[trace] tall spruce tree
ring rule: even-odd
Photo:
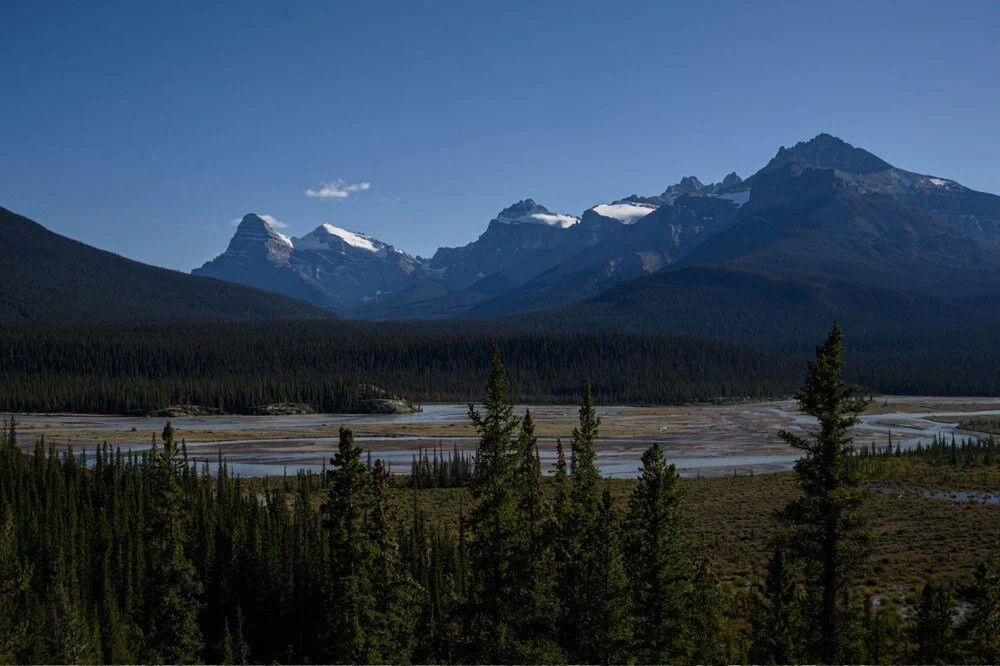
[[[378,646],[377,651],[383,661],[394,663],[409,663],[413,654],[415,638],[414,634],[419,608],[420,589],[400,560],[399,547],[395,532],[397,523],[395,506],[390,496],[391,476],[382,459],[376,459],[370,473],[370,479],[372,498],[369,525],[369,536],[374,546],[374,557],[372,579],[373,590],[378,603],[376,625],[368,629]]]
[[[18,550],[13,518],[9,510],[5,510],[0,521],[0,663],[16,663],[19,655],[25,646],[28,626],[25,617],[26,594],[32,574],[32,568],[22,562]]]
[[[516,526],[512,566],[517,573],[513,581],[512,602],[517,609],[514,654],[514,660],[523,663],[552,663],[560,661],[562,657],[557,640],[557,622],[559,607],[556,591],[555,530],[553,510],[544,493],[541,467],[533,418],[528,410],[522,420],[517,439],[515,463],[517,507]]]
[[[775,549],[769,563],[759,611],[753,619],[753,642],[750,658],[753,663],[796,663],[801,661],[803,625],[801,601],[794,575],[784,546],[779,544]]]
[[[372,578],[376,550],[369,534],[369,517],[372,501],[368,467],[361,461],[362,449],[355,444],[352,430],[340,427],[338,449],[327,472],[328,495],[322,507],[324,525],[328,531],[330,562],[327,602],[326,659],[339,663],[374,663],[380,661],[379,645],[370,630],[378,624],[378,606]]]
[[[948,588],[928,582],[924,587],[916,612],[910,638],[915,647],[913,655],[914,664],[943,664],[952,661],[954,637],[952,598]]]
[[[578,626],[580,633],[576,642],[576,658],[585,663],[615,664],[628,662],[632,657],[631,648],[634,636],[633,627],[634,623],[628,578],[625,568],[620,531],[620,518],[614,508],[610,491],[606,487],[600,501],[593,538],[591,559],[585,563],[588,568],[586,580],[592,588],[587,595],[588,605],[579,607],[572,619]]]
[[[686,651],[686,661],[697,663],[732,663],[734,652],[732,644],[735,636],[732,626],[728,624],[726,614],[731,600],[714,569],[712,559],[705,547],[697,544],[691,565],[690,593],[688,597],[688,614],[685,624],[688,639],[685,645]]]
[[[591,385],[588,380],[583,387],[583,402],[579,410],[579,422],[572,434],[570,472],[572,483],[570,495],[571,505],[571,519],[576,529],[591,530],[600,510],[601,500],[601,492],[598,486],[600,478],[600,474],[596,465],[596,442],[601,421],[596,412]]]
[[[572,433],[569,501],[562,526],[565,555],[560,567],[559,588],[563,606],[561,636],[571,661],[602,661],[615,652],[621,629],[618,615],[629,612],[627,588],[628,583],[622,560],[618,518],[611,506],[604,507],[599,486],[600,474],[596,464],[596,442],[599,432],[600,420],[596,413],[590,383],[586,381],[579,413],[579,423]],[[626,585],[624,598],[619,594],[618,583]]]
[[[561,438],[557,438],[556,445],[556,461],[553,476],[554,495],[553,500],[553,511],[555,515],[555,520],[561,523],[567,519],[569,503],[569,492],[568,469],[565,453],[565,449]]]
[[[796,528],[791,544],[804,562],[812,616],[819,633],[815,640],[817,655],[822,663],[837,663],[841,655],[841,642],[838,630],[844,612],[843,593],[852,570],[863,562],[866,551],[863,506],[865,495],[858,466],[852,457],[853,443],[849,432],[867,406],[864,400],[853,397],[859,388],[843,381],[842,332],[835,323],[823,345],[817,348],[815,360],[808,363],[808,377],[796,396],[801,411],[817,419],[819,426],[806,435],[785,431],[778,433],[785,442],[804,453],[794,467],[802,494],[784,508],[783,517]]]
[[[987,562],[980,563],[975,570],[972,582],[965,593],[969,604],[966,616],[960,628],[963,657],[968,663],[993,664],[1000,663],[1000,568],[995,557]]]
[[[50,661],[61,664],[86,664],[93,663],[98,653],[92,627],[76,602],[71,598],[62,572],[54,571],[49,589],[48,603],[49,617],[46,626],[46,651]]]
[[[145,600],[147,604],[147,660],[158,663],[198,663],[201,657],[202,634],[198,621],[201,587],[196,570],[186,552],[186,541],[188,533],[188,513],[182,483],[182,466],[172,427],[168,422],[162,432],[162,448],[152,450],[148,525],[146,537],[147,585]]]
[[[630,496],[624,530],[624,540],[629,557],[627,564],[637,619],[634,653],[639,661],[645,663],[675,662],[687,654],[693,637],[687,632],[686,621],[689,615],[687,605],[691,587],[690,564],[682,533],[681,492],[675,467],[666,463],[661,447],[655,443],[643,453],[638,483]]]
[[[476,467],[470,487],[473,503],[469,518],[471,587],[469,596],[470,612],[468,639],[474,648],[473,659],[483,662],[506,662],[514,658],[516,637],[515,616],[522,610],[513,606],[514,578],[522,573],[512,569],[518,525],[516,470],[516,449],[513,436],[518,426],[518,419],[514,416],[509,387],[498,346],[494,348],[482,414],[469,404],[468,416],[479,438],[476,454]]]

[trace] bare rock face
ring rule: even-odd
[[[357,396],[358,412],[370,414],[407,414],[419,412],[421,408],[398,396],[392,394],[379,387],[371,385],[359,385],[357,389]]]
[[[155,411],[147,415],[156,417],[177,418],[197,416],[204,416],[219,415],[221,412],[217,409],[199,405],[185,404],[180,405],[171,405]]]
[[[286,402],[255,406],[252,411],[253,415],[274,416],[283,416],[294,415],[315,414],[316,410],[310,405],[303,403],[291,403]]]
[[[289,237],[278,232],[264,219],[255,214],[248,214],[241,220],[225,254],[234,259],[241,259],[245,261],[263,260],[280,265],[288,263],[293,249],[292,241]]]

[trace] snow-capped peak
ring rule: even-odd
[[[307,250],[324,249],[328,247],[330,242],[335,238],[350,246],[370,252],[375,253],[384,248],[385,244],[364,233],[346,230],[328,223],[320,225],[317,229],[296,241],[295,248],[301,250]]]
[[[608,204],[604,203],[594,206],[591,210],[604,217],[615,219],[625,224],[632,224],[655,210],[658,207],[651,204],[635,202],[622,201]]]
[[[357,232],[352,232],[335,226],[330,224],[323,224],[322,228],[330,234],[340,237],[343,241],[352,246],[374,252],[378,249],[374,243],[378,243],[380,247],[382,244],[365,234]]]
[[[561,228],[567,228],[578,223],[580,218],[562,214],[553,213],[543,206],[539,205],[533,199],[527,199],[516,203],[500,212],[494,220],[504,224],[539,224]]]

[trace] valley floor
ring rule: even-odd
[[[936,467],[918,459],[904,458],[875,462],[869,470],[871,495],[868,501],[872,554],[858,582],[880,602],[905,616],[911,613],[921,587],[929,580],[958,587],[969,582],[976,564],[989,558],[1000,538],[1000,506],[995,503],[996,494],[961,491],[1000,487],[1000,465],[962,469],[954,466]],[[686,517],[692,532],[709,548],[721,579],[738,589],[761,585],[772,546],[772,538],[781,527],[775,514],[798,493],[795,476],[789,471],[774,474],[682,479]],[[440,488],[415,491],[417,507],[457,529],[461,509],[470,505],[466,490],[459,488]],[[613,479],[610,483],[616,502],[623,511],[636,482],[631,479]],[[414,490],[397,490],[399,506],[409,509],[414,505]]]
[[[420,413],[403,415],[216,416],[176,418],[172,421],[178,437],[186,441],[190,457],[214,466],[221,451],[233,471],[245,476],[281,475],[303,469],[319,471],[333,453],[340,425],[351,426],[359,443],[375,457],[384,458],[396,473],[408,473],[413,456],[421,449],[440,448],[446,456],[455,448],[471,452],[476,442],[463,405],[427,405]],[[642,452],[653,442],[659,442],[682,476],[693,477],[776,472],[790,469],[797,457],[777,436],[779,429],[801,430],[809,427],[809,419],[796,412],[793,401],[666,407],[611,406],[598,408],[602,421],[597,462],[605,476],[624,478],[635,475]],[[973,436],[976,424],[1000,415],[1000,398],[909,396],[877,396],[855,431],[856,445],[884,447],[890,440],[905,449],[940,436]],[[31,414],[17,416],[21,446],[30,450],[40,435],[59,449],[70,446],[79,452],[105,441],[126,451],[147,449],[151,438],[162,429],[165,418]],[[531,406],[538,434],[543,466],[548,470],[555,459],[556,439],[568,440],[577,419],[577,406]]]

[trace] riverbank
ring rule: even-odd
[[[466,404],[426,405],[421,412],[410,414],[306,414],[255,416],[206,416],[171,418],[177,437],[185,441],[192,459],[214,465],[220,450],[233,471],[245,476],[281,475],[302,469],[320,471],[335,449],[340,425],[352,428],[358,440],[373,456],[385,459],[397,473],[408,473],[412,458],[420,448],[471,451],[475,445],[475,434],[468,421]],[[772,473],[790,469],[797,456],[776,435],[782,429],[801,431],[810,428],[810,419],[797,412],[793,401],[666,407],[603,406],[598,409],[602,422],[597,461],[605,475],[622,478],[635,474],[642,451],[655,441],[659,443],[684,477]],[[858,446],[894,444],[906,449],[939,436],[975,436],[962,425],[972,419],[1000,416],[1000,399],[911,396],[878,396],[854,432]],[[166,423],[166,418],[80,415],[41,415],[16,415],[21,446],[29,450],[41,435],[56,448],[91,449],[101,442],[126,450],[143,451]],[[530,408],[535,420],[543,466],[550,469],[555,459],[556,440],[570,438],[577,416],[577,406],[518,406],[519,415]]]

